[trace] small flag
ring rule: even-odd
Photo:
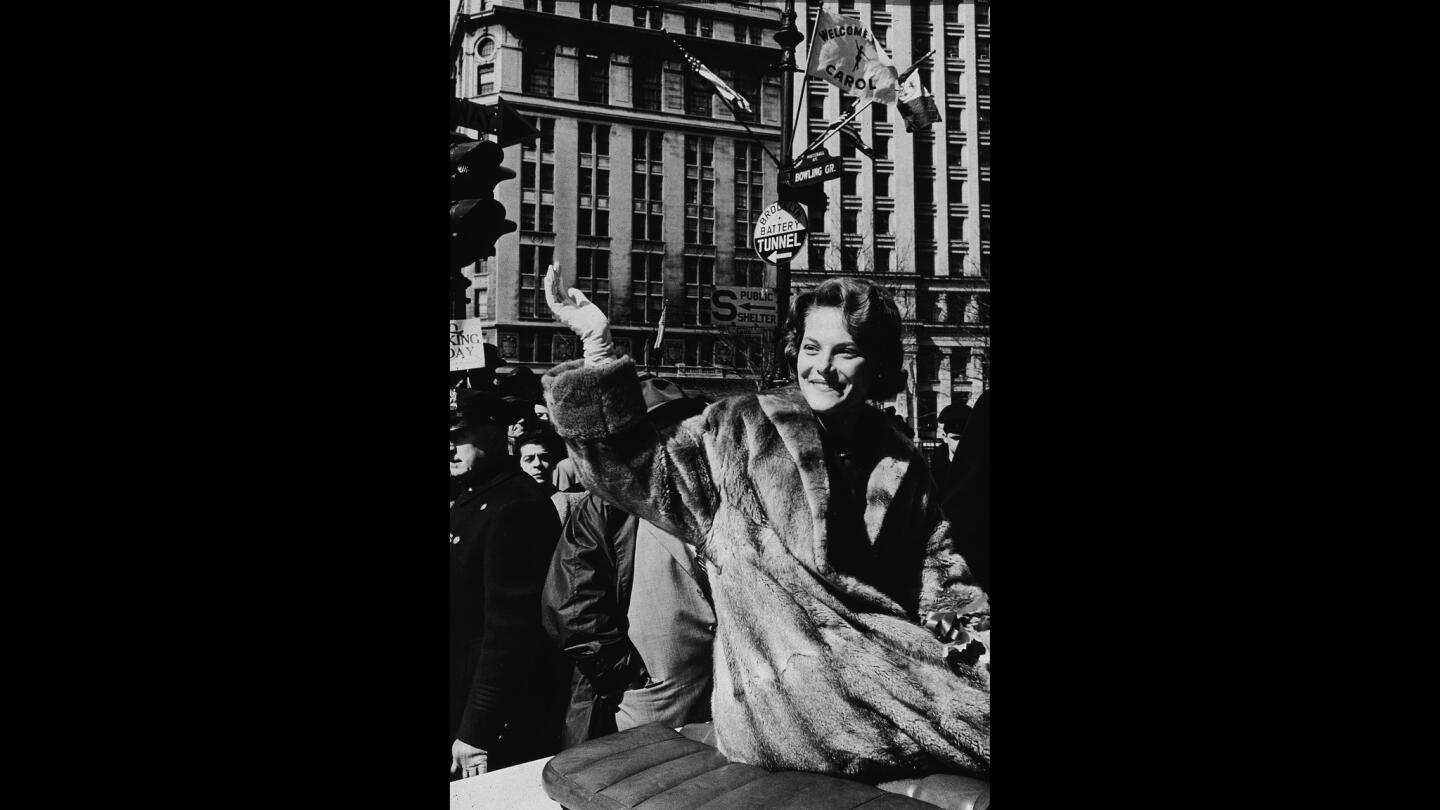
[[[717,93],[725,100],[747,113],[754,113],[750,103],[731,88],[717,75],[697,59],[693,57],[666,31],[666,37],[680,53],[686,62],[694,71],[713,85]]]
[[[835,85],[847,93],[882,103],[895,103],[899,84],[898,74],[891,59],[868,28],[860,22],[831,13],[821,6],[817,18],[807,66],[807,74]]]
[[[657,350],[661,348],[664,337],[666,310],[667,303],[662,298],[662,307],[659,318],[659,326],[653,348]]]
[[[812,143],[818,144],[826,139],[836,131],[837,131],[844,125],[844,117],[843,114],[841,120],[827,125],[826,129],[819,133],[812,139]],[[806,153],[809,154],[809,149]]]
[[[852,126],[856,110],[853,104],[849,110],[842,110],[840,117],[837,121],[828,124],[826,128],[812,139],[812,144],[819,144],[826,140],[832,135],[838,132],[843,132],[847,127]],[[849,132],[856,143],[860,141],[858,129]],[[863,147],[861,151],[873,156],[868,147]],[[807,149],[805,154],[809,154],[811,150]]]
[[[918,129],[928,131],[933,123],[941,121],[938,109],[933,97],[920,81],[918,73],[911,72],[899,90],[897,107],[904,121],[907,132],[913,132]]]
[[[853,119],[840,126],[840,134],[842,138],[849,142],[858,150],[873,160],[875,156],[872,148],[863,142],[861,135]]]

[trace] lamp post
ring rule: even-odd
[[[781,172],[794,167],[792,154],[795,122],[792,113],[794,102],[793,74],[800,72],[795,61],[795,48],[806,38],[795,26],[796,15],[793,0],[785,0],[782,28],[774,34],[773,39],[783,49],[780,69],[782,74],[781,153],[784,164],[779,168]],[[776,263],[777,344],[783,338],[790,305],[790,261],[786,259]]]

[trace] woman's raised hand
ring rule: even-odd
[[[615,358],[610,334],[608,317],[578,289],[570,288],[567,293],[562,291],[559,268],[553,264],[548,267],[544,282],[544,288],[547,302],[555,317],[581,338],[586,364],[592,366],[599,365]]]

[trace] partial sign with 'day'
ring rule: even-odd
[[[463,320],[450,320],[450,371],[459,371],[485,367],[484,342],[480,319],[465,319]]]

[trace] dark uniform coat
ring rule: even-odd
[[[450,736],[487,751],[490,770],[550,755],[559,750],[559,733],[568,692],[568,668],[540,626],[540,595],[561,527],[550,497],[528,476],[517,470],[509,470],[459,493],[450,510]]]
[[[772,769],[804,770],[877,780],[921,773],[960,772],[989,775],[989,656],[988,601],[951,545],[949,526],[940,513],[926,462],[881,412],[865,408],[855,434],[869,445],[858,498],[837,490],[817,419],[797,389],[727,398],[678,424],[656,425],[649,421],[632,362],[627,358],[594,368],[577,361],[561,364],[543,377],[551,415],[589,489],[698,547],[706,560],[717,619],[713,705],[717,746],[728,758]],[[920,614],[938,610],[988,618],[976,634],[985,653],[951,671],[943,644],[920,624]]]
[[[576,665],[576,678],[566,725],[565,746],[654,721],[672,727],[709,720],[715,616],[708,597],[708,585],[682,541],[588,493],[575,509],[554,555],[544,594],[543,622],[548,632]]]
[[[989,399],[987,390],[980,396],[965,425],[953,460],[948,458],[947,449],[943,444],[932,452],[930,465],[938,490],[942,509],[951,524],[957,552],[962,555],[970,566],[978,585],[988,593],[992,593],[990,579],[989,471],[990,465],[989,440]]]

